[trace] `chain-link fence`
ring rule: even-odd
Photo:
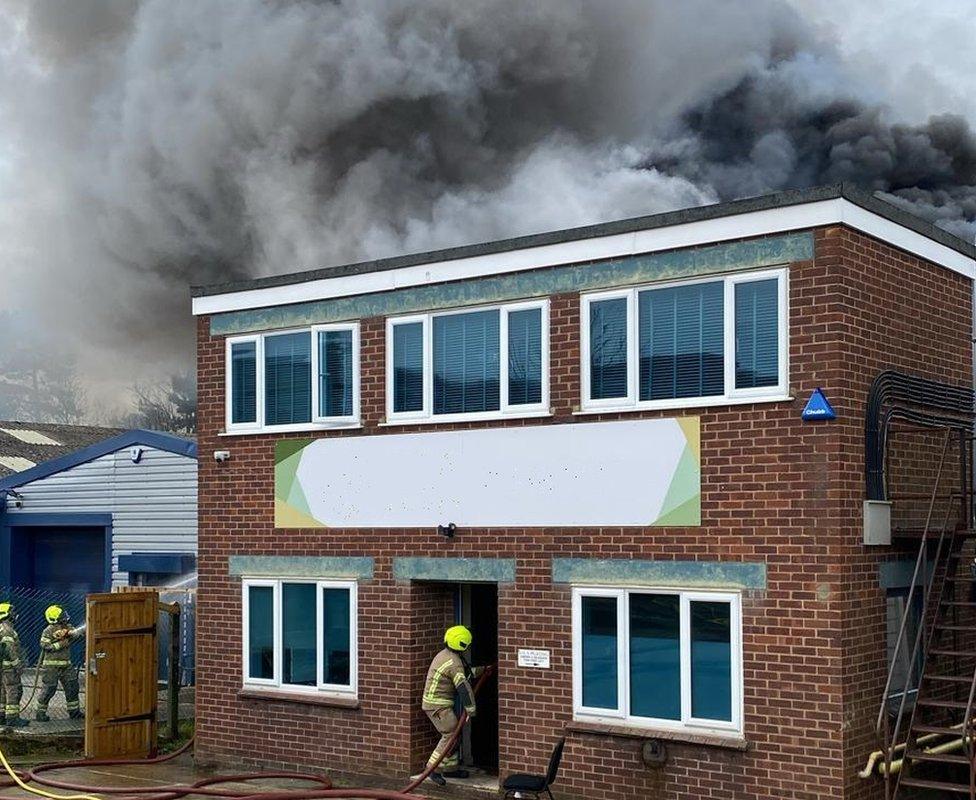
[[[59,660],[68,660],[71,665],[56,669],[44,666],[40,644],[41,634],[47,626],[45,611],[50,605],[59,605],[69,614],[72,627],[81,626],[85,621],[85,595],[33,588],[0,586],[0,602],[11,601],[17,613],[15,628],[19,637],[22,656],[20,718],[28,722],[27,726],[17,729],[26,733],[59,735],[74,734],[81,735],[84,728],[84,719],[70,716],[65,687],[72,695],[74,679],[77,675],[80,710],[85,710],[85,643],[83,635],[67,649],[67,659],[62,652]],[[160,602],[180,604],[180,617],[178,649],[173,649],[173,616],[162,612],[158,623],[159,689],[158,717],[161,731],[170,715],[170,696],[169,687],[171,653],[177,653],[180,686],[178,710],[180,720],[193,719],[193,708],[195,601],[195,590],[177,590],[161,589]],[[44,709],[44,700],[54,680],[56,672],[58,682],[55,690]]]

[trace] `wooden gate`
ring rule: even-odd
[[[144,758],[155,754],[157,738],[157,645],[158,595],[155,591],[95,594],[87,596],[87,655],[85,748],[88,758]]]

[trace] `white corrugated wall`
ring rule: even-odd
[[[113,517],[112,539],[113,551],[113,579],[115,583],[128,583],[127,573],[118,573],[118,556],[135,552],[174,553],[197,553],[197,462],[195,458],[146,447],[139,463],[133,463],[128,446],[120,450],[17,488],[24,499],[23,509],[8,508],[8,518],[20,513],[111,513]]]

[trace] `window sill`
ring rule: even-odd
[[[745,751],[750,747],[745,739],[734,734],[725,734],[710,732],[697,732],[689,730],[672,730],[575,720],[566,727],[569,731],[588,734],[646,739],[659,739],[673,742]]]
[[[353,709],[357,709],[361,706],[358,698],[350,696],[349,697],[323,693],[314,693],[290,692],[273,689],[266,689],[255,687],[243,687],[237,694],[238,699],[299,703],[297,704]]]
[[[788,394],[776,394],[774,395],[750,396],[727,398],[696,398],[663,402],[654,402],[635,405],[609,406],[589,408],[582,408],[573,412],[574,416],[593,416],[598,415],[654,411],[688,409],[751,404],[786,402],[795,400],[795,396]]]
[[[393,427],[474,422],[513,420],[552,417],[551,410],[516,413],[482,412],[462,414],[438,415],[434,416],[386,420],[380,423],[378,427]]]
[[[348,423],[324,424],[313,423],[296,425],[288,425],[260,428],[225,431],[220,431],[217,435],[221,437],[229,437],[263,435],[299,432],[324,432],[340,430],[354,430],[363,428],[362,423],[357,421]]]

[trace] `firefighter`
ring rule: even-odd
[[[69,614],[59,605],[50,605],[45,612],[45,618],[48,624],[40,636],[40,646],[43,656],[41,668],[42,691],[37,703],[36,720],[44,722],[49,720],[47,709],[60,684],[64,692],[67,710],[71,719],[83,719],[79,701],[79,684],[77,670],[71,663],[70,648],[72,644],[84,635],[83,628],[71,628]]]
[[[24,727],[29,722],[20,717],[20,705],[22,697],[22,684],[23,662],[18,634],[14,626],[17,616],[14,606],[9,602],[1,602],[0,607],[0,669],[2,676],[0,683],[0,722],[10,727]]]
[[[445,647],[435,656],[428,670],[422,701],[422,708],[441,737],[428,761],[428,766],[434,763],[446,750],[458,721],[454,711],[456,695],[471,719],[476,715],[476,702],[469,679],[482,674],[484,667],[470,667],[463,656],[472,644],[472,634],[468,628],[458,625],[447,629],[444,639]],[[434,772],[429,776],[432,781],[441,786],[446,784],[445,777],[468,778],[468,772],[459,768],[459,760],[456,749],[444,757],[440,764],[442,772]]]

